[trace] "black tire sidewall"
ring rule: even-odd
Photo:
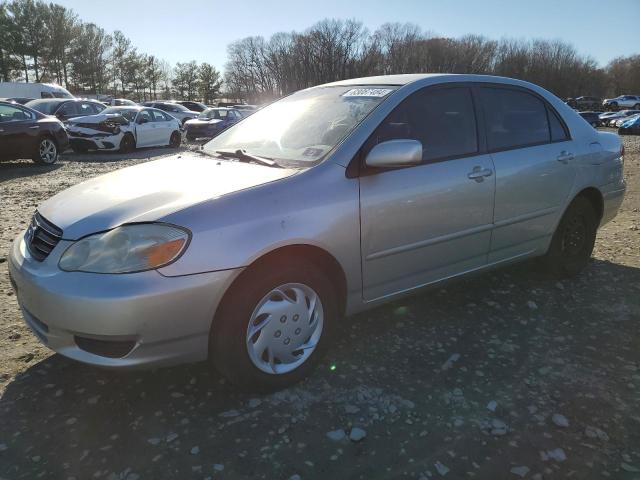
[[[588,263],[594,248],[598,225],[598,219],[595,211],[591,203],[585,197],[577,197],[569,206],[565,212],[554,234],[549,250],[546,255],[545,259],[548,269],[553,273],[562,277],[569,277],[577,275],[580,271],[586,267]],[[586,241],[578,254],[569,257],[563,250],[562,246],[564,231],[567,225],[575,216],[580,216],[586,229]]]
[[[292,259],[285,264],[266,264],[247,271],[236,281],[224,298],[215,317],[210,334],[210,359],[217,370],[240,389],[262,392],[269,392],[287,387],[303,379],[313,371],[328,348],[337,316],[337,299],[334,288],[326,275],[312,263],[305,260]],[[322,303],[324,315],[322,335],[316,348],[307,361],[291,372],[285,374],[275,375],[264,373],[254,365],[248,355],[246,344],[246,335],[248,322],[258,302],[272,289],[285,283],[302,283],[313,289],[318,295]]]
[[[135,148],[135,141],[134,137],[130,134],[126,133],[121,140],[120,145],[119,151],[122,153],[128,153],[134,150]]]
[[[173,148],[177,148],[180,146],[181,142],[181,136],[179,132],[176,131],[172,132],[172,133],[170,137],[169,146]],[[173,141],[174,137],[178,137],[176,142]]]

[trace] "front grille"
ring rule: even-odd
[[[29,226],[25,235],[25,240],[29,251],[33,258],[39,261],[43,261],[52,251],[62,237],[62,230],[47,220],[40,214],[36,211]]]

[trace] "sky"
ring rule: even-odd
[[[640,53],[638,34],[640,22],[640,0],[436,0],[279,0],[181,0],[52,0],[74,10],[83,21],[95,23],[109,32],[121,30],[141,52],[155,55],[173,64],[186,61],[209,62],[222,71],[226,60],[226,48],[229,43],[248,36],[269,36],[278,32],[302,31],[324,18],[359,19],[370,31],[387,22],[412,22],[437,35],[456,37],[471,33],[483,35],[493,39],[508,38],[529,39],[534,38],[561,39],[572,43],[580,53],[591,56],[602,66],[617,56]]]

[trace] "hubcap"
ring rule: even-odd
[[[52,141],[48,139],[43,139],[40,144],[39,151],[40,158],[43,162],[47,163],[51,163],[55,161],[57,154],[57,150],[55,145]]]
[[[569,221],[565,227],[563,235],[562,250],[570,256],[576,255],[580,253],[586,241],[587,235],[586,227],[581,216],[574,216]]]
[[[253,364],[263,372],[271,374],[283,374],[294,370],[308,359],[316,348],[322,333],[324,314],[321,300],[314,290],[304,284],[290,283],[278,287],[272,290],[259,301],[252,314],[247,328],[246,343],[249,356]]]

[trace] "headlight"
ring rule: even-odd
[[[133,224],[119,227],[109,231],[88,236],[72,244],[63,254],[59,262],[59,267],[66,271],[78,271],[94,273],[128,273],[137,272],[159,268],[172,262],[183,252],[189,242],[189,233],[181,228],[162,224]]]

